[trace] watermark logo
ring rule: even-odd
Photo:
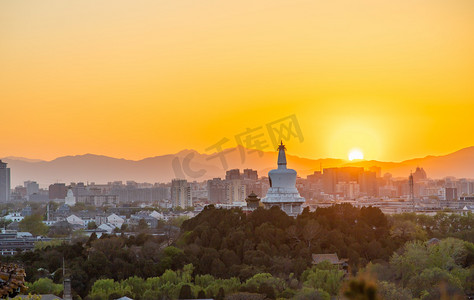
[[[238,148],[242,164],[244,164],[247,154],[256,153],[262,158],[264,150],[276,149],[281,141],[289,141],[296,138],[300,143],[304,141],[302,131],[295,114],[293,114],[258,127],[252,128],[248,128],[244,131],[235,135],[234,138],[236,145],[243,147],[231,148],[230,141],[226,136],[204,150],[208,152],[214,153],[207,158],[207,160],[219,159],[223,169],[228,170],[229,166],[225,155],[237,150]],[[176,178],[189,178],[196,179],[205,175],[207,171],[205,169],[193,170],[190,166],[191,162],[194,157],[195,153],[191,152],[181,159],[178,157],[173,158],[172,163],[172,167]]]

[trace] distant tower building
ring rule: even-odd
[[[57,199],[65,199],[65,198],[67,195],[67,189],[65,184],[63,183],[56,183],[49,186],[49,198],[50,200]]]
[[[225,181],[221,180],[221,178],[213,178],[212,180],[208,180],[207,182],[208,200],[210,203],[224,203],[225,199],[226,190]]]
[[[244,202],[246,193],[246,185],[239,179],[234,179],[232,180],[226,180],[225,183],[225,198],[226,203],[231,204],[237,202]]]
[[[258,174],[256,170],[248,169],[244,169],[243,172],[243,179],[246,180],[258,180]]]
[[[324,168],[323,171],[322,177],[322,181],[323,191],[327,194],[331,194],[336,192],[336,185],[338,181],[338,168]]]
[[[307,176],[307,180],[312,183],[316,183],[322,179],[322,175],[321,171],[316,171],[312,174]]]
[[[24,186],[26,189],[26,196],[29,196],[34,194],[38,194],[39,192],[39,186],[37,182],[33,181],[26,181],[24,182]]]
[[[413,173],[410,173],[409,180],[409,185],[410,199],[412,203],[412,206],[414,212],[415,210],[415,205],[414,188],[414,178]]]
[[[275,205],[279,207],[290,216],[295,216],[301,213],[301,207],[305,200],[299,193],[296,187],[296,180],[297,174],[295,170],[291,169],[287,169],[287,164],[285,152],[286,149],[282,142],[281,143],[278,149],[279,152],[278,157],[278,168],[270,171],[268,174],[269,175],[270,187],[267,192],[266,197],[261,200],[265,208],[270,208]]]
[[[457,188],[447,188],[449,187],[445,188],[445,197],[447,201],[450,201],[457,200]]]
[[[360,196],[360,186],[357,182],[353,181],[349,182],[344,182],[342,181],[336,184],[336,192],[338,193],[342,193],[346,199],[354,199]]]
[[[7,168],[7,163],[5,163],[0,160],[0,203],[4,203],[9,201],[10,199],[11,182],[10,181],[10,168]]]
[[[241,179],[240,169],[232,169],[227,171],[226,172],[226,180],[236,180]]]
[[[193,206],[192,202],[191,189],[187,181],[188,180],[177,179],[173,179],[171,185],[171,195],[172,205],[174,208],[180,206],[178,207],[184,208],[191,207]]]
[[[375,172],[371,171],[363,171],[359,173],[358,180],[360,187],[360,193],[366,196],[373,196],[371,197],[377,196],[378,192],[377,181],[377,176]]]
[[[76,202],[76,197],[74,195],[72,190],[70,188],[67,193],[67,195],[65,199],[65,204],[69,206],[75,206]]]
[[[423,180],[427,179],[427,175],[424,169],[419,167],[418,166],[413,174],[413,179],[415,183]]]
[[[369,168],[370,173],[371,172],[375,172],[376,173],[376,177],[379,178],[381,177],[381,167],[375,166],[373,166]]]

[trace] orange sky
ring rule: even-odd
[[[346,158],[349,150],[356,147],[363,151],[366,159],[397,161],[421,156],[445,154],[474,144],[474,0],[335,1],[267,0],[210,1],[206,0],[120,1],[36,1],[9,0],[0,2],[0,102],[1,118],[0,157],[12,155],[48,159],[64,155],[91,153],[134,159],[175,152],[189,147],[201,152],[225,137],[231,140],[226,146],[235,146],[234,136],[250,128],[255,128],[289,115],[296,114],[304,137],[304,142],[293,139],[287,142],[289,153],[312,158],[327,157]]]

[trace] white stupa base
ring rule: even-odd
[[[284,212],[291,216],[296,216],[302,212],[302,205],[305,201],[305,199],[299,195],[299,193],[296,188],[271,187],[267,192],[266,196],[260,201],[264,204],[264,208],[268,209],[274,206],[278,206]]]

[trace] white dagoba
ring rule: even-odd
[[[67,195],[65,199],[65,204],[69,206],[75,206],[76,202],[76,198],[73,194],[73,192],[70,188],[67,193]]]
[[[301,213],[301,207],[305,200],[299,193],[296,187],[296,182],[297,172],[292,169],[287,169],[287,164],[285,152],[286,149],[282,142],[281,143],[278,148],[279,152],[278,157],[278,169],[271,170],[268,174],[270,183],[270,187],[267,192],[266,196],[261,201],[266,209],[275,206],[277,206],[286,213],[291,216],[295,216]]]

